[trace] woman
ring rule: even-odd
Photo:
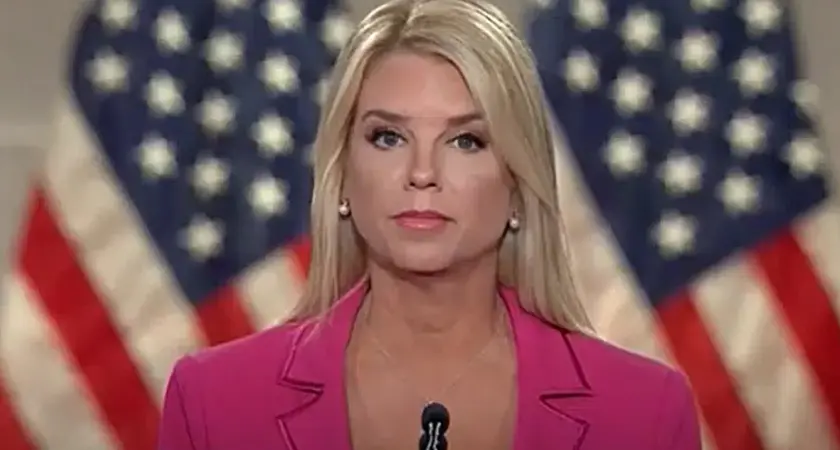
[[[468,450],[613,449],[684,450],[701,448],[692,395],[683,377],[665,366],[618,349],[591,336],[585,312],[574,293],[563,246],[549,121],[530,51],[498,9],[479,0],[392,1],[365,17],[339,58],[323,111],[315,151],[315,182],[312,206],[312,257],[307,287],[292,316],[271,330],[179,360],[166,393],[159,448],[163,450],[357,450],[418,448],[421,409],[431,400],[444,404],[450,413],[449,448]]]

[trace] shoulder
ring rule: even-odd
[[[292,348],[295,341],[308,327],[309,323],[291,323],[276,326],[226,343],[196,351],[183,357],[176,363],[173,373],[183,379],[200,375],[204,379],[230,380],[241,378],[245,373],[250,380],[269,378],[273,382]]]
[[[567,338],[576,358],[583,368],[588,382],[592,385],[593,389],[605,388],[610,389],[621,389],[625,387],[631,387],[635,390],[658,389],[664,380],[675,377],[682,377],[676,369],[665,363],[621,347],[596,337],[580,333],[568,333]]]
[[[208,444],[236,434],[237,423],[247,423],[253,419],[273,415],[272,406],[266,392],[271,392],[270,387],[276,384],[296,340],[307,328],[308,324],[284,324],[214,347],[200,350],[182,357],[176,362],[169,378],[164,400],[159,436],[159,449],[187,448],[200,449],[208,448]]]
[[[282,324],[223,344],[198,350],[182,357],[175,364],[171,377],[177,379],[182,383],[198,383],[214,385],[214,390],[227,388],[239,390],[248,386],[264,386],[268,383],[274,383],[295,341],[305,328],[306,324]]]
[[[626,424],[644,431],[652,449],[700,449],[699,427],[695,399],[687,379],[684,374],[668,364],[614,345],[598,338],[577,333],[568,333],[568,340],[584,374],[587,383],[600,404],[607,406]]]

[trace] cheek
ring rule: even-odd
[[[360,216],[375,216],[377,211],[384,208],[388,203],[388,193],[393,192],[395,183],[399,183],[399,174],[393,161],[376,154],[371,149],[351,149],[349,153],[345,168],[344,195],[350,202],[352,211]]]
[[[478,171],[474,166],[472,174],[452,177],[452,184],[455,188],[455,201],[462,220],[471,230],[486,229],[490,234],[503,229],[510,213],[510,189],[499,170],[492,168],[485,171]]]

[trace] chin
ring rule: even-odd
[[[446,271],[451,265],[450,261],[441,258],[425,257],[402,257],[400,258],[395,258],[391,261],[394,267],[401,271],[408,272],[420,275],[434,275]]]
[[[413,245],[410,243],[405,243],[397,248],[392,248],[389,257],[390,262],[397,270],[420,274],[433,274],[445,271],[453,265],[453,256],[451,250],[447,251],[439,245]]]

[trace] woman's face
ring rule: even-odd
[[[484,258],[494,257],[511,211],[511,183],[494,150],[487,127],[460,73],[452,64],[438,57],[402,52],[394,52],[380,58],[371,66],[360,92],[353,126],[350,135],[343,197],[349,201],[355,226],[367,245],[370,256],[378,263],[411,272],[434,273]]]

